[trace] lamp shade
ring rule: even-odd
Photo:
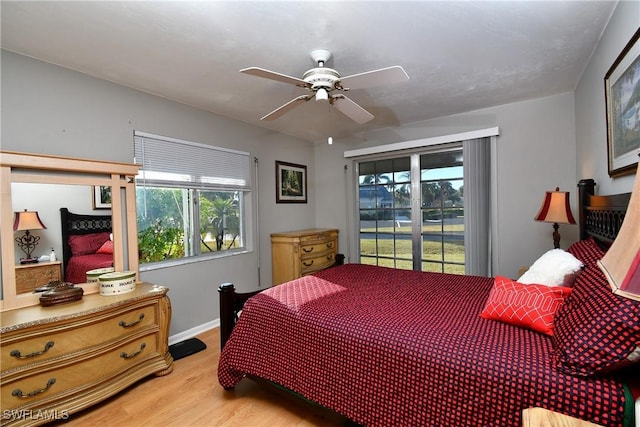
[[[47,228],[41,220],[37,211],[29,211],[25,210],[21,212],[15,212],[13,228],[14,231],[29,230],[45,229]]]
[[[558,186],[555,191],[547,191],[544,199],[539,211],[534,219],[540,221],[553,223],[576,224],[576,222],[572,214],[569,199],[569,192],[559,191]]]
[[[604,273],[614,292],[623,296],[640,301],[640,170],[636,172],[636,177],[631,197],[622,225],[616,238],[602,259],[598,261],[598,265]]]

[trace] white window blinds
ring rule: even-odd
[[[134,136],[134,163],[142,165],[137,179],[143,184],[168,187],[193,188],[215,190],[249,190],[251,185],[250,160],[250,153],[223,148],[135,131]]]

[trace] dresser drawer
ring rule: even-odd
[[[115,340],[139,331],[150,326],[157,326],[158,322],[156,310],[157,305],[153,301],[139,307],[129,308],[112,314],[107,318],[102,319],[98,316],[89,317],[85,322],[90,322],[79,327],[78,322],[59,325],[52,329],[44,329],[28,336],[20,335],[13,338],[3,336],[0,345],[0,355],[1,368],[3,372],[33,364],[41,365],[45,361]]]
[[[1,385],[0,398],[2,402],[2,410],[8,410],[23,407],[27,409],[31,406],[49,403],[58,398],[65,398],[61,394],[80,387],[89,387],[105,379],[111,378],[137,365],[143,361],[158,355],[157,340],[157,333],[151,333],[147,335],[125,343],[89,358],[74,361],[70,359],[34,375],[24,375],[19,371],[9,378],[3,377]]]
[[[302,245],[300,255],[302,260],[309,257],[313,258],[324,252],[328,251],[332,251],[336,248],[336,244],[337,244],[335,239],[331,239],[321,243],[309,244]]]
[[[323,269],[327,268],[335,263],[335,254],[333,252],[312,258],[301,259],[301,275],[305,275]]]
[[[61,280],[61,261],[55,261],[53,262],[46,262],[35,264],[27,264],[18,266],[15,268],[16,294],[29,293],[36,289],[37,287],[45,285],[50,281],[55,280]]]
[[[316,234],[312,234],[300,236],[299,241],[301,245],[312,245],[324,243],[330,241],[335,240],[337,236],[335,232],[326,231],[328,232],[321,232]]]

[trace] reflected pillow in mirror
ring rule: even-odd
[[[112,240],[108,240],[104,242],[104,243],[97,251],[97,253],[102,254],[113,254],[113,242]]]
[[[94,233],[83,235],[73,235],[69,237],[69,243],[73,257],[74,256],[92,254],[96,253],[107,240],[109,240],[110,232],[102,232],[100,233]]]

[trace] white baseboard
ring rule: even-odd
[[[216,319],[206,323],[176,334],[169,337],[168,344],[171,345],[183,341],[187,339],[192,338],[202,333],[220,326],[220,319]]]

